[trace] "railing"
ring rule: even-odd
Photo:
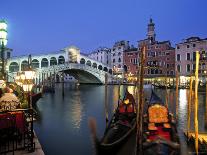
[[[21,150],[34,151],[35,147],[35,143],[33,141],[34,136],[33,129],[33,112],[35,112],[31,109],[17,109],[13,111],[6,111],[0,112],[0,154],[5,154],[9,152],[13,152],[17,150]]]

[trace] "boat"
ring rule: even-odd
[[[144,116],[143,127],[143,151],[145,155],[150,155],[165,154],[176,155],[180,154],[180,143],[176,126],[176,122],[173,115],[168,110],[168,109],[162,100],[152,91],[151,97],[149,102],[148,105],[146,113]]]
[[[125,141],[129,136],[135,129],[136,125],[136,117],[135,106],[136,106],[134,98],[132,94],[131,94],[126,90],[123,100],[119,100],[118,106],[113,116],[105,130],[103,137],[102,136],[101,140],[97,140],[97,154],[112,154],[118,150],[119,148]]]

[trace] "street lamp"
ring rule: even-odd
[[[25,73],[21,75],[22,81],[22,86],[24,91],[28,93],[29,106],[31,113],[31,137],[30,141],[31,151],[35,150],[34,149],[33,145],[34,146],[33,140],[34,136],[33,129],[33,118],[34,118],[33,114],[32,99],[32,90],[33,84],[34,86],[33,80],[35,76],[35,72],[29,67],[30,68],[26,71],[23,72]]]
[[[0,20],[0,38],[1,54],[1,61],[2,65],[0,66],[2,67],[1,70],[1,78],[4,79],[5,79],[5,69],[4,71],[5,67],[5,65],[4,58],[5,60],[4,51],[5,47],[7,44],[7,24],[5,20]]]
[[[33,140],[34,136],[33,129],[33,115],[34,117],[33,113],[32,100],[32,88],[34,84],[33,80],[34,80],[35,75],[35,71],[32,70],[31,65],[31,56],[29,56],[28,65],[28,69],[25,71],[18,73],[15,79],[16,83],[22,87],[24,91],[25,92],[29,95],[28,96],[29,109],[31,113],[31,137],[30,141],[31,151],[34,151],[34,147],[33,147],[34,145]]]

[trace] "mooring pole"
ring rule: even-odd
[[[178,91],[179,77],[178,78],[179,74],[178,76],[178,71],[176,71],[176,124],[178,120],[178,101],[179,103]]]
[[[165,81],[165,89],[166,93],[164,94],[166,94],[165,99],[165,104],[168,108],[168,96],[167,83],[167,76],[166,74]]]
[[[196,154],[198,155],[198,76],[199,64],[200,54],[199,56],[199,51],[196,51],[196,63],[195,78],[195,114],[194,118],[195,134],[195,144]]]
[[[64,98],[64,72],[63,70],[62,77],[62,95]]]
[[[190,122],[191,118],[190,120],[191,114],[191,110],[192,96],[192,82],[193,84],[192,75],[190,78],[190,89],[189,94],[188,98],[189,96],[188,103],[188,114],[187,127],[187,136],[188,138],[188,134],[190,130],[190,125],[191,123]]]
[[[206,80],[206,96],[205,100],[206,106],[206,111],[205,112],[206,116],[205,119],[206,117],[205,121],[206,119],[205,124],[205,128],[207,128],[207,77]]]
[[[141,62],[140,77],[140,84],[139,95],[140,93],[139,102],[139,114],[136,115],[139,115],[137,122],[138,123],[137,125],[138,131],[137,129],[138,143],[138,154],[141,155],[143,154],[142,149],[142,130],[143,126],[142,128],[143,122],[143,110],[144,104],[143,100],[144,96],[143,87],[144,69],[145,57],[145,49],[146,51],[145,45],[142,49],[141,58]]]
[[[106,72],[105,77],[105,116],[106,122],[106,126],[108,126],[108,119],[109,121],[108,116],[109,118],[108,113],[108,87],[107,89],[108,85],[108,75]]]

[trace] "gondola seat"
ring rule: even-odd
[[[157,126],[156,128],[155,123],[148,123],[148,130],[152,131],[156,131],[157,130]]]
[[[163,126],[164,128],[169,129],[171,128],[171,125],[168,123],[164,123]]]
[[[156,104],[148,108],[149,120],[150,123],[168,123],[169,121],[168,116],[168,112],[167,108],[161,105]]]

